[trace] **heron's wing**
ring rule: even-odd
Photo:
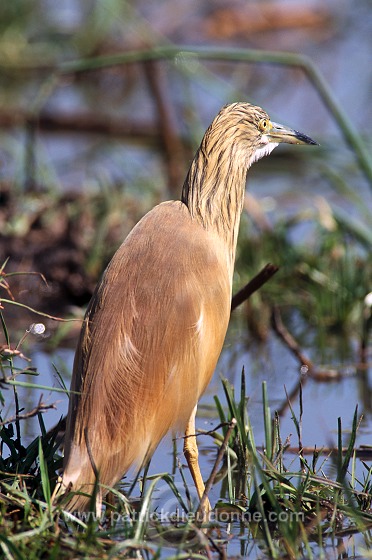
[[[192,221],[185,204],[173,202],[159,205],[146,215],[132,231],[113,257],[93,297],[87,312],[74,364],[72,390],[80,393],[71,395],[65,452],[65,479],[75,483],[92,473],[92,458],[100,473],[101,483],[114,484],[133,462],[140,463],[154,450],[165,433],[172,427],[184,427],[198,399],[210,380],[221,350],[229,319],[231,290],[231,275],[221,241]]]

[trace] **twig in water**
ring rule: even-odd
[[[17,414],[5,420],[0,422],[0,427],[17,421],[28,419],[35,416],[39,413],[44,412],[50,409],[56,409],[56,404],[54,403],[48,405],[42,402],[42,394],[36,407],[30,411],[26,413],[21,414]]]
[[[301,365],[306,369],[305,373],[313,369],[313,363],[301,351],[299,346],[295,340],[286,328],[283,323],[281,317],[279,308],[275,305],[272,310],[272,314],[271,319],[273,329],[290,350],[295,357],[299,360]]]
[[[269,263],[253,278],[238,292],[232,297],[231,306],[231,312],[235,310],[242,303],[248,299],[251,295],[265,284],[279,269],[279,267],[270,263]]]
[[[304,446],[302,449],[302,455],[312,455],[316,452],[325,456],[329,456],[332,454],[336,454],[339,452],[338,448],[326,446],[318,449],[316,447],[308,446]],[[365,461],[372,461],[372,447],[360,445],[359,447],[353,449],[353,454],[358,458]],[[290,446],[285,449],[288,454],[298,454],[298,448]],[[345,446],[341,448],[342,454],[346,454],[348,450]]]

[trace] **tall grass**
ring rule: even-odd
[[[348,442],[344,447],[340,418],[338,424],[338,445],[331,457],[324,456],[320,462],[321,452],[315,448],[310,460],[303,456],[301,442],[301,418],[296,416],[290,402],[294,428],[299,440],[298,454],[300,470],[293,470],[293,450],[289,455],[281,440],[279,419],[271,415],[267,386],[263,383],[263,419],[265,434],[265,447],[260,450],[256,446],[251,425],[247,416],[246,396],[243,392],[237,401],[232,387],[226,379],[223,383],[229,414],[225,416],[221,402],[217,398],[217,408],[223,421],[232,416],[237,417],[237,427],[231,437],[230,446],[238,458],[239,469],[233,471],[229,479],[229,497],[247,500],[247,509],[241,517],[246,527],[247,535],[251,532],[258,541],[264,541],[269,556],[275,558],[287,554],[289,558],[312,557],[327,555],[338,535],[351,535],[356,532],[368,532],[372,526],[372,514],[370,510],[368,492],[370,485],[370,469],[366,467],[367,475],[363,481],[356,481],[354,448],[358,427],[358,413],[356,408]],[[336,463],[336,476],[334,480],[324,474],[325,461]],[[246,384],[242,370],[242,388]],[[300,401],[300,414],[304,405]]]

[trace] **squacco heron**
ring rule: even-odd
[[[198,400],[208,385],[220,354],[229,322],[234,264],[239,224],[243,204],[247,171],[253,163],[271,152],[279,143],[300,144],[317,144],[312,139],[294,130],[272,122],[264,110],[247,103],[236,103],[223,107],[206,132],[192,162],[183,187],[181,200],[161,203],[145,215],[133,229],[114,255],[94,293],[85,316],[74,362],[65,444],[63,486],[76,491],[66,507],[72,511],[87,509],[97,475],[100,485],[98,505],[105,494],[104,486],[114,486],[133,464],[140,468],[149,459],[163,437],[169,430],[185,432],[184,453],[199,496],[203,496],[204,486],[198,463],[198,454],[195,435],[195,417]]]

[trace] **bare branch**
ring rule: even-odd
[[[306,372],[313,369],[313,363],[302,352],[297,342],[283,324],[280,313],[279,309],[276,305],[272,311],[272,325],[274,330],[279,337],[286,345],[292,353],[299,361],[301,365],[307,368]]]
[[[35,408],[28,412],[23,414],[19,414],[9,418],[4,421],[0,422],[0,427],[1,427],[14,422],[17,421],[28,419],[35,416],[39,413],[45,412],[47,410],[52,409],[56,409],[56,404],[54,403],[48,405],[42,402],[42,394],[39,400],[39,402]]]
[[[231,308],[231,312],[235,310],[242,303],[248,299],[251,295],[265,284],[279,269],[279,267],[270,263],[269,263],[253,278],[238,292],[232,297]]]

